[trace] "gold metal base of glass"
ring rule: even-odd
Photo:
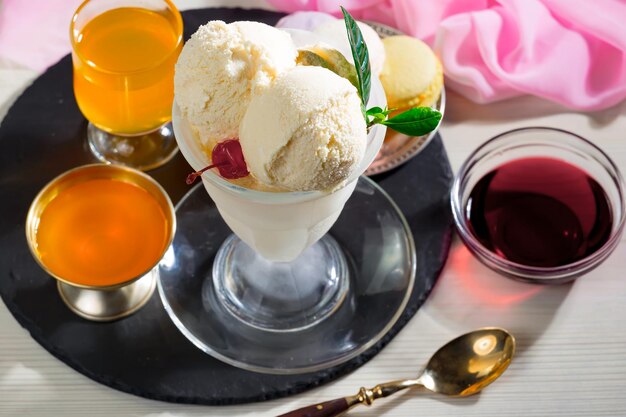
[[[158,273],[158,268],[156,268],[141,278],[123,287],[103,290],[80,288],[58,281],[57,286],[62,299],[73,312],[86,319],[94,321],[111,321],[125,317],[135,312],[145,305],[155,290]]]

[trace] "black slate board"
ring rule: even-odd
[[[407,164],[375,178],[397,203],[404,213],[414,234],[417,250],[417,271],[416,284],[407,307],[399,321],[379,343],[359,357],[337,367],[313,374],[286,376],[266,375],[244,371],[219,362],[194,347],[171,323],[156,293],[145,307],[133,316],[112,323],[95,323],[80,318],[69,311],[58,296],[55,282],[40,269],[29,253],[24,232],[25,217],[30,203],[41,188],[54,177],[75,166],[95,162],[86,146],[86,122],[77,107],[73,96],[71,58],[65,57],[35,81],[13,105],[0,128],[0,294],[12,314],[37,342],[59,359],[91,379],[125,392],[163,401],[217,405],[261,401],[297,393],[330,381],[353,370],[368,361],[388,343],[416,312],[430,292],[446,259],[450,244],[452,223],[447,196],[453,175],[439,136],[421,153]],[[186,38],[208,20],[253,20],[273,24],[283,15],[267,11],[235,9],[204,9],[183,12]],[[183,181],[190,168],[179,153],[169,164],[149,173],[166,188],[175,204],[189,189]]]

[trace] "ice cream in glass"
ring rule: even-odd
[[[250,325],[270,331],[289,331],[310,327],[330,315],[344,299],[349,286],[347,263],[340,246],[327,232],[336,220],[355,187],[358,179],[374,158],[384,139],[385,127],[380,125],[367,128],[358,91],[348,78],[332,71],[333,65],[300,65],[300,49],[319,46],[320,38],[312,33],[294,30],[284,31],[260,23],[212,21],[201,27],[184,46],[175,70],[174,130],[181,151],[194,170],[214,166],[202,174],[202,181],[223,219],[235,234],[223,243],[214,261],[212,279],[221,301],[233,315]],[[373,79],[369,106],[385,106],[385,95],[379,83]]]

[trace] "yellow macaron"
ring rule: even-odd
[[[422,106],[433,106],[439,98],[443,84],[443,70],[440,62],[430,47],[420,40],[409,36],[392,36],[383,39],[386,57],[380,77],[381,82],[385,91],[389,108],[401,110]]]

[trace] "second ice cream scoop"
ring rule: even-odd
[[[240,126],[239,137],[248,168],[257,180],[269,185],[281,187],[293,191],[330,190],[349,177],[361,161],[365,151],[367,139],[366,125],[361,110],[359,96],[354,86],[347,80],[324,68],[316,67],[296,67],[277,78],[270,87],[252,99]]]

